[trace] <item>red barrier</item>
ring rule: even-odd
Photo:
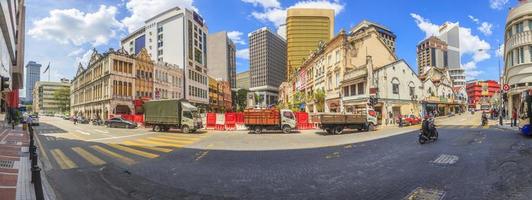
[[[122,114],[120,117],[126,120],[132,121],[138,123],[144,123],[144,116],[141,114]]]
[[[214,129],[216,126],[216,113],[207,113],[206,118],[206,127],[204,128],[209,129]]]
[[[225,125],[232,125],[236,124],[236,113],[232,112],[226,112],[225,115]]]
[[[244,113],[242,112],[237,112],[236,115],[236,124],[244,124]]]
[[[295,113],[296,119],[296,123],[299,124],[308,124],[309,122],[309,117],[308,113],[304,112],[297,112]]]

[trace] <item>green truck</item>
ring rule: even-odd
[[[198,113],[198,109],[187,101],[182,99],[179,100],[175,99],[171,100],[158,100],[145,102],[143,105],[144,115],[144,122],[146,126],[152,126],[153,131],[160,132],[167,131],[171,128],[181,129],[183,133],[187,133],[194,132],[203,127],[201,118]]]

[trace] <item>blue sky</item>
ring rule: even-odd
[[[266,25],[276,32],[278,25],[284,23],[286,9],[290,7],[317,7],[332,8],[336,10],[335,31],[342,29],[348,30],[362,20],[366,19],[386,26],[397,35],[397,56],[405,60],[416,69],[416,44],[426,37],[432,35],[437,27],[447,21],[459,24],[461,28],[462,64],[467,70],[468,79],[497,79],[498,59],[497,50],[503,39],[505,20],[509,8],[517,4],[517,0],[471,0],[467,1],[457,0],[436,1],[420,0],[382,0],[378,1],[358,0],[306,0],[302,1],[292,0],[132,0],[27,0],[26,33],[26,62],[33,60],[43,64],[43,70],[50,61],[51,65],[51,80],[58,80],[63,77],[72,78],[79,62],[86,62],[91,49],[95,48],[101,52],[111,48],[119,48],[119,39],[140,25],[142,21],[159,12],[174,6],[188,7],[197,10],[205,19],[209,28],[209,32],[228,31],[237,45],[238,52],[237,65],[237,73],[249,69],[247,55],[247,34]],[[48,74],[42,76],[43,81],[48,79]],[[489,49],[481,51],[477,49]]]

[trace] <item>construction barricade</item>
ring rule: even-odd
[[[236,113],[232,112],[226,112],[225,115],[225,130],[232,131],[232,130],[236,130]]]
[[[226,115],[217,113],[216,115],[216,119],[215,130],[217,130],[221,131],[225,130],[225,116]]]
[[[244,124],[244,113],[242,112],[237,112],[236,115],[236,122],[235,127],[236,125],[236,130],[247,130],[247,128]]]
[[[206,122],[205,129],[212,130],[214,130],[216,127],[217,116],[216,113],[207,113],[206,116]]]
[[[296,126],[298,130],[303,130],[314,129],[315,127],[313,123],[310,123],[309,114],[305,112],[295,112],[296,120]]]

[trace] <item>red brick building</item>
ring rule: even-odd
[[[476,108],[480,106],[480,104],[484,102],[489,103],[489,100],[492,96],[500,91],[500,86],[498,82],[496,81],[490,80],[486,80],[488,81],[471,81],[467,83],[466,87],[466,91],[468,96],[469,102],[469,108]]]

